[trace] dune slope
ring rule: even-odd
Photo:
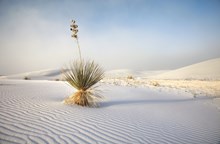
[[[33,80],[53,80],[60,79],[62,78],[61,73],[62,75],[62,70],[60,69],[48,69],[50,70],[46,70],[36,71],[23,73],[12,75],[4,76],[0,77],[2,79],[25,79],[25,77],[30,79]]]
[[[152,78],[161,79],[181,79],[190,80],[194,79],[201,80],[220,80],[220,58],[216,58],[218,59],[213,59],[206,61],[195,64],[188,66],[175,70],[162,74],[155,76]]]

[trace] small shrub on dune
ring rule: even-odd
[[[152,80],[151,85],[155,86],[156,87],[161,85],[156,81],[153,81]]]
[[[132,79],[133,81],[134,77],[131,75],[130,75],[126,77],[128,78],[126,79]]]
[[[64,77],[67,82],[73,87],[77,90],[73,95],[65,99],[64,102],[66,104],[76,104],[81,106],[96,107],[98,106],[98,103],[102,97],[101,96],[98,89],[96,84],[101,80],[102,80],[104,76],[104,72],[103,69],[97,64],[93,62],[95,61],[75,61],[68,67],[69,71],[64,72]]]
[[[27,76],[26,77],[25,75],[24,80],[31,80],[31,78]]]

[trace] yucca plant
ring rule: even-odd
[[[75,104],[83,106],[93,107],[97,107],[98,105],[98,103],[102,97],[100,94],[100,91],[97,89],[98,85],[96,85],[103,77],[104,76],[104,72],[102,68],[97,64],[94,63],[94,61],[74,61],[71,65],[70,63],[69,71],[67,71],[64,73],[64,77],[67,82],[73,87],[77,90],[73,95],[64,100],[65,103],[68,104]]]
[[[76,39],[79,51],[79,53],[80,59],[78,60],[73,61],[67,69],[67,70],[63,72],[64,78],[69,84],[77,90],[74,94],[64,100],[65,105],[66,104],[76,104],[81,106],[96,107],[98,106],[98,103],[102,97],[100,93],[100,90],[97,89],[98,85],[97,84],[104,76],[104,72],[102,68],[97,64],[93,61],[84,61],[81,57],[81,53],[77,34],[78,30],[77,27],[78,27],[75,23],[75,21],[72,21],[71,29],[70,29],[73,33],[72,38]]]

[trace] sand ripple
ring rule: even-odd
[[[120,144],[118,143],[131,144],[141,143],[146,144],[187,144],[191,143],[198,144],[214,144],[220,142],[220,113],[216,108],[206,104],[199,100],[194,100],[186,96],[182,96],[166,95],[162,93],[151,91],[147,89],[119,87],[112,87],[109,91],[105,93],[106,99],[101,108],[84,108],[76,106],[66,106],[60,102],[74,91],[63,82],[31,81],[8,81],[6,80],[1,82],[0,91],[0,143],[15,143],[22,144],[26,143],[41,144],[52,144],[56,143],[65,144],[101,143],[99,144],[109,143]]]

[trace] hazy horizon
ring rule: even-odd
[[[67,64],[72,60],[78,58],[78,52],[75,41],[71,38],[70,23],[72,19],[76,20],[79,26],[79,40],[82,50],[82,55],[87,59],[93,59],[102,65],[106,70],[117,69],[152,70],[164,70],[180,68],[180,67],[207,60],[220,57],[220,1],[216,0],[187,0],[183,1],[169,0],[139,0],[135,1],[123,0],[109,0],[103,1],[99,0],[89,1],[84,0],[78,1],[72,1],[68,0],[60,1],[47,1],[38,0],[34,1],[20,0],[9,1],[5,0],[0,0],[0,7],[0,75],[13,74],[44,69],[59,68]]]

